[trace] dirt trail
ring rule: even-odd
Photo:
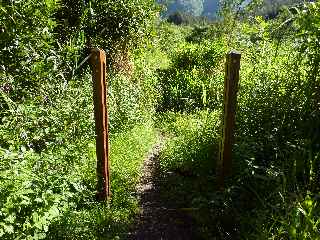
[[[163,144],[157,144],[153,149],[153,150],[146,159],[142,170],[143,175],[137,188],[137,192],[139,197],[140,207],[141,210],[139,215],[136,220],[136,223],[133,230],[128,239],[133,240],[176,240],[183,240],[196,239],[196,238],[193,232],[193,226],[191,218],[178,209],[171,209],[167,207],[171,204],[162,201],[159,186],[159,163],[158,158]]]

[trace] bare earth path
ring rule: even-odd
[[[137,188],[137,192],[139,197],[140,207],[141,210],[139,215],[136,220],[136,223],[132,232],[127,239],[134,240],[183,240],[196,239],[191,218],[178,209],[167,208],[172,204],[164,202],[161,198],[159,184],[160,178],[158,177],[159,171],[159,163],[158,159],[162,146],[161,144],[157,144],[146,159],[142,171],[143,171],[143,175]]]

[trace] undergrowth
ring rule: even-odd
[[[166,143],[160,155],[160,194],[175,208],[184,209],[197,222],[197,236],[202,239],[320,239],[319,185],[320,181],[319,136],[320,117],[319,78],[320,65],[319,2],[309,3],[284,10],[273,20],[254,15],[250,16],[224,9],[224,18],[211,24],[199,26],[175,26],[162,21],[154,22],[155,8],[153,1],[103,1],[85,6],[83,1],[63,2],[73,8],[73,12],[54,1],[7,1],[1,6],[0,31],[4,37],[1,43],[0,80],[0,239],[115,239],[124,238],[138,211],[138,204],[135,190],[144,156],[158,140],[157,130],[167,138]],[[98,44],[106,49],[108,57],[108,105],[109,115],[112,199],[108,202],[96,202],[94,198],[96,185],[95,142],[91,80],[87,64],[78,65],[88,54],[85,44]],[[220,141],[223,98],[223,83],[225,55],[232,47],[242,52],[235,139],[233,176],[227,179],[225,191],[217,191],[215,183],[215,167]],[[248,14],[254,10],[249,5]],[[92,38],[90,43],[88,33]]]
[[[319,70],[319,54],[311,39],[318,39],[317,30],[310,31],[304,14],[308,14],[308,22],[318,22],[318,4],[309,4],[296,15],[285,13],[277,19],[267,21],[260,17],[246,20],[252,24],[226,18],[225,25],[219,23],[201,30],[202,38],[196,38],[192,31],[185,39],[187,46],[181,51],[173,50],[172,69],[165,70],[164,77],[160,75],[164,91],[161,108],[157,108],[164,123],[163,131],[168,132],[171,137],[160,157],[163,174],[163,190],[164,198],[181,208],[191,208],[191,215],[198,221],[198,235],[204,239],[319,239],[319,165],[319,100],[318,96]],[[234,149],[234,163],[233,176],[228,179],[224,193],[215,190],[214,165],[217,155],[220,136],[219,126],[221,122],[222,80],[221,73],[224,59],[218,58],[218,64],[211,59],[211,68],[206,65],[205,70],[211,69],[208,75],[204,72],[196,76],[197,71],[204,64],[203,55],[207,45],[214,46],[221,41],[229,47],[234,47],[242,53],[236,126],[236,139]],[[292,24],[285,25],[281,23],[291,17]],[[201,125],[208,115],[212,117],[211,121]],[[209,89],[205,86],[203,79],[211,83]],[[223,26],[222,31],[216,31],[217,26]],[[207,129],[217,133],[207,135]],[[188,59],[187,69],[183,67]],[[223,34],[227,30],[229,37]],[[168,110],[176,112],[162,113]],[[291,33],[297,31],[297,36]],[[202,115],[206,109],[207,115]]]
[[[96,177],[95,136],[94,131],[93,108],[91,92],[91,80],[88,76],[83,86],[73,81],[59,96],[37,99],[19,104],[11,103],[10,108],[2,119],[1,132],[1,196],[0,203],[1,211],[0,220],[1,224],[0,233],[2,239],[20,238],[25,239],[41,239],[45,238],[60,239],[97,239],[115,237],[121,233],[125,232],[137,209],[137,201],[134,194],[137,181],[139,177],[140,168],[145,155],[157,140],[157,135],[152,126],[150,120],[143,123],[133,120],[132,113],[142,115],[141,111],[136,111],[138,103],[136,95],[127,99],[124,106],[120,104],[116,107],[125,108],[127,112],[115,111],[112,106],[116,95],[110,94],[110,110],[111,123],[121,122],[123,127],[117,126],[117,132],[111,124],[110,152],[112,179],[112,203],[99,203],[95,201]],[[116,93],[121,94],[131,88],[122,85],[122,90]],[[117,87],[117,83],[113,79],[110,86]],[[116,119],[121,117],[122,121]]]

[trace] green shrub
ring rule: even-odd
[[[161,121],[162,126],[161,130],[170,137],[166,144],[163,152],[162,152],[160,157],[161,161],[161,168],[163,172],[181,168],[187,171],[195,174],[199,174],[202,172],[213,172],[215,160],[218,154],[215,157],[214,153],[217,149],[218,143],[216,142],[219,126],[219,120],[218,111],[211,112],[207,111],[199,111],[199,112],[191,115],[181,114],[177,114],[172,112],[168,112],[160,115],[158,121]]]
[[[138,204],[135,191],[135,187],[140,177],[140,170],[147,153],[158,139],[157,135],[150,123],[145,123],[144,125],[136,126],[130,130],[112,135],[110,143],[111,177],[112,198],[109,203],[94,201],[96,176],[95,171],[95,145],[91,142],[86,147],[90,158],[85,160],[80,164],[76,166],[76,174],[79,174],[86,187],[90,185],[90,195],[81,198],[81,202],[74,207],[62,213],[58,219],[50,225],[47,239],[89,239],[112,239],[123,238],[129,230],[130,227],[138,210]]]
[[[91,95],[86,105],[84,96],[89,94],[79,91],[78,95],[84,102],[82,106],[70,93],[60,103],[65,107],[49,106],[42,108],[32,105],[22,105],[4,121],[0,128],[0,132],[2,137],[0,155],[1,160],[0,207],[0,233],[2,239],[11,239],[17,237],[31,239],[42,239],[48,236],[56,237],[57,229],[68,239],[73,239],[76,233],[80,233],[77,237],[83,236],[98,239],[102,236],[116,235],[128,228],[132,215],[136,212],[137,204],[134,194],[134,188],[138,180],[140,167],[146,153],[156,141],[156,135],[150,124],[146,123],[127,132],[111,135],[111,160],[113,201],[111,207],[105,203],[98,204],[94,199],[95,194],[96,174],[94,134],[94,125],[92,117],[92,110]],[[100,208],[105,209],[106,216],[97,214]],[[106,229],[97,236],[96,228]],[[86,214],[93,218],[88,226]],[[76,229],[70,233],[68,229]],[[113,229],[110,233],[108,228]]]
[[[177,50],[172,55],[172,63],[170,68],[159,71],[160,84],[162,96],[158,111],[172,110],[177,111],[190,111],[207,108],[214,109],[221,106],[221,98],[223,82],[223,74],[217,70],[220,65],[224,55],[224,48],[222,42],[211,42],[207,41],[200,44],[190,44],[192,43],[181,44]]]
[[[16,103],[11,100],[6,93],[2,95],[7,102],[8,106],[7,110],[3,109],[4,116],[1,120],[0,135],[1,182],[0,207],[1,211],[0,220],[0,231],[2,239],[11,239],[17,237],[35,239],[51,238],[55,239],[57,231],[67,238],[99,239],[118,236],[121,232],[126,231],[137,208],[137,201],[134,195],[134,188],[139,176],[139,170],[144,156],[156,141],[156,135],[149,123],[154,112],[153,93],[142,91],[152,87],[153,80],[146,77],[140,82],[120,76],[111,76],[109,90],[109,109],[111,137],[112,185],[113,199],[112,206],[105,203],[98,204],[94,201],[96,177],[93,108],[91,76],[87,74],[83,78],[79,77],[69,82],[67,86],[55,84],[46,85],[47,92],[32,99],[27,99],[22,103]],[[99,235],[97,229],[104,229]],[[103,209],[104,216],[99,209]],[[91,222],[88,226],[88,218]]]
[[[182,120],[175,126],[176,118],[165,115],[173,127],[165,130],[174,133],[162,155],[162,168],[166,175],[162,180],[166,183],[175,183],[174,187],[165,185],[164,190],[176,192],[167,197],[172,201],[178,200],[178,206],[200,206],[192,204],[199,203],[208,220],[203,216],[196,218],[199,226],[204,226],[210,236],[217,236],[217,234],[210,235],[212,219],[217,219],[217,224],[223,231],[223,218],[231,216],[238,230],[238,235],[246,239],[319,239],[319,225],[318,221],[319,207],[316,203],[319,190],[319,101],[319,64],[318,27],[318,2],[305,5],[287,20],[285,15],[273,21],[266,21],[261,17],[246,19],[242,22],[226,23],[225,29],[233,25],[233,31],[215,33],[223,40],[225,45],[239,49],[242,53],[236,127],[236,141],[234,147],[234,177],[228,179],[224,194],[207,194],[209,190],[199,176],[193,174],[198,168],[196,159],[202,159],[199,166],[207,166],[206,162],[213,157],[203,154],[209,152],[201,147],[207,143],[206,136],[199,136],[190,122],[201,123],[195,115],[188,116],[176,113]],[[168,70],[159,73],[163,94],[161,111],[169,110],[188,112],[203,108],[201,99],[213,100],[208,93],[204,94],[199,85],[207,76],[201,71],[208,66],[201,67],[201,47],[204,41],[190,37],[189,41],[193,44],[183,48],[180,53],[172,56],[172,64]],[[217,64],[220,74],[217,94],[223,92],[221,64]],[[216,104],[212,104],[210,110],[217,106],[221,109],[222,94]],[[210,135],[211,143],[216,143],[218,136]],[[185,126],[185,131],[178,136],[179,126]],[[203,34],[205,38],[211,34],[212,27]],[[189,199],[198,194],[201,195],[193,202]],[[182,175],[180,180],[175,175]],[[184,103],[185,98],[190,102]],[[214,144],[208,145],[212,149]],[[199,180],[201,186],[196,185]]]

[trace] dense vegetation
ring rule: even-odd
[[[190,215],[196,221],[198,239],[320,239],[320,208],[319,204],[320,162],[320,2],[307,3],[282,9],[274,19],[268,20],[256,10],[260,6],[257,0],[245,6],[242,13],[233,11],[232,4],[226,4],[221,12],[222,20],[208,24],[175,26],[157,18],[159,8],[152,0],[96,1],[64,0],[57,1],[7,1],[0,3],[0,28],[1,35],[0,70],[0,239],[125,239],[139,207],[135,191],[144,157],[156,142],[164,141],[164,147],[159,157],[160,165],[159,174],[162,196],[176,208],[193,209]],[[112,199],[108,202],[95,202],[95,143],[91,78],[88,63],[79,66],[91,46],[105,48],[108,60],[108,100],[110,135],[112,183]],[[218,154],[223,96],[223,86],[225,53],[232,49],[238,49],[242,54],[234,152],[234,169],[223,193],[215,188],[215,164]]]

